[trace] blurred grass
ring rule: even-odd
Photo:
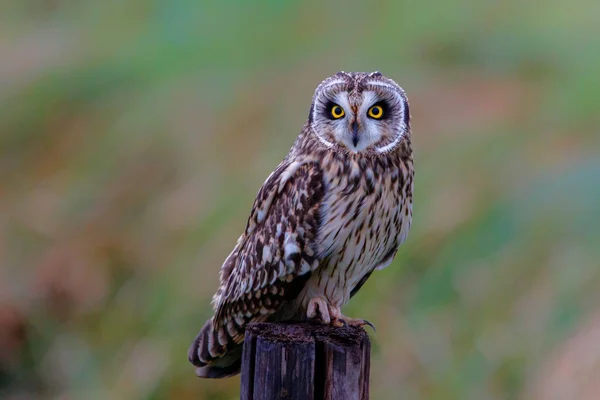
[[[197,381],[186,359],[187,345],[210,312],[209,299],[216,288],[218,268],[241,232],[256,190],[289,148],[306,117],[315,85],[337,70],[380,70],[403,85],[411,100],[417,173],[413,230],[393,266],[373,276],[348,307],[348,315],[367,316],[379,327],[373,338],[372,398],[466,399],[546,398],[553,385],[552,371],[579,361],[570,349],[598,314],[600,278],[600,146],[598,105],[600,54],[597,50],[599,4],[593,1],[471,2],[284,2],[106,1],[30,0],[0,3],[0,337],[0,397],[10,399],[45,398],[176,398],[235,399],[238,380]],[[573,384],[574,398],[598,398],[598,391],[576,392],[585,385],[567,377],[560,385]]]

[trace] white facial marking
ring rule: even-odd
[[[350,116],[351,116],[351,109],[350,104],[348,98],[348,93],[346,92],[340,92],[334,96],[334,103],[338,104],[340,106],[344,109],[345,115],[342,119],[346,118]]]
[[[334,146],[334,143],[331,142],[327,140],[318,133],[311,127],[311,129],[313,132],[317,137],[319,141],[327,147],[330,148]]]
[[[334,80],[328,83],[320,89],[321,92],[327,88],[334,85],[338,84],[342,84],[346,82],[342,80]],[[315,100],[315,103],[311,112],[312,114],[312,121],[315,121],[315,114],[317,106],[317,102]],[[327,142],[325,143],[331,143],[326,141],[323,143]]]
[[[368,118],[367,113],[368,109],[380,99],[374,91],[365,91],[363,94],[363,99],[355,117],[353,114],[352,117],[357,119],[361,127],[360,140],[356,146],[352,143],[352,137],[347,125],[345,127],[339,140],[343,142],[350,150],[357,153],[362,151],[381,140],[381,133],[377,121]]]
[[[402,135],[397,136],[395,140],[390,143],[384,146],[375,149],[379,153],[385,153],[389,151],[395,147],[403,137],[403,133]]]
[[[385,153],[393,149],[401,140],[403,138],[407,128],[403,121],[403,117],[398,127],[396,138],[388,144],[381,147],[376,148],[377,153]],[[397,103],[400,108],[400,114],[404,117],[405,109],[405,101],[403,97],[398,93],[398,87],[388,83],[379,81],[372,81],[367,84],[371,85],[384,87],[390,89],[397,98]]]
[[[372,91],[367,91],[363,92],[363,102],[359,111],[359,114],[363,115],[364,114],[365,116],[369,108],[375,104],[379,99],[376,93]]]
[[[352,141],[352,134],[349,127],[352,120],[354,120],[355,116],[352,111],[349,99],[347,92],[340,92],[334,96],[333,101],[344,109],[345,113],[345,116],[337,120],[331,121],[334,126],[333,132],[337,141],[342,143],[351,151],[356,153],[366,148],[363,140],[361,139],[356,147]]]
[[[322,136],[311,126],[311,129],[315,134],[321,143],[327,147],[330,148],[334,146],[334,143],[331,142],[326,139]],[[327,88],[334,85],[346,83],[342,80],[334,80],[330,82],[329,82],[324,86],[320,89],[322,91]],[[313,124],[315,120],[316,122],[316,110],[318,105],[316,100],[315,99],[315,103],[312,110],[311,111]]]

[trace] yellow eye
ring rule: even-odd
[[[331,114],[333,118],[337,119],[342,118],[345,114],[343,108],[338,105],[334,105],[331,109]]]
[[[383,115],[383,110],[381,106],[375,105],[376,106],[372,106],[368,111],[368,116],[375,119],[380,119]]]

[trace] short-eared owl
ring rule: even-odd
[[[220,274],[220,285],[213,299],[215,314],[203,327],[189,350],[189,359],[196,367],[198,377],[219,378],[238,373],[245,328],[251,322],[313,319],[322,323],[341,327],[346,324],[363,326],[367,321],[349,318],[341,314],[341,308],[362,286],[374,270],[383,268],[390,264],[410,229],[412,212],[413,168],[409,107],[405,92],[392,80],[379,73],[350,73],[340,72],[320,83],[315,92],[307,120],[287,156],[267,179],[257,194],[244,232],[222,266]]]

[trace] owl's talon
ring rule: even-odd
[[[363,320],[363,325],[360,327],[364,327],[364,325],[368,325],[369,326],[373,329],[374,332],[376,332],[376,328],[371,322],[367,320]]]
[[[343,315],[338,307],[331,307],[329,310],[329,314],[331,317],[332,322],[332,326],[339,327],[347,327],[351,326],[363,328],[366,325],[370,326],[376,333],[376,328],[371,322],[367,320],[350,318]]]
[[[348,327],[348,323],[343,319],[339,318],[337,318],[332,321],[332,326],[334,326],[340,328],[346,328]]]
[[[370,321],[361,319],[354,319],[348,318],[346,322],[349,326],[360,327],[358,328],[363,328],[367,325],[371,327],[372,328],[374,332],[376,332],[376,328],[375,327]]]
[[[332,322],[328,307],[326,301],[321,297],[312,297],[309,302],[306,315],[308,319],[318,321],[328,325]]]

